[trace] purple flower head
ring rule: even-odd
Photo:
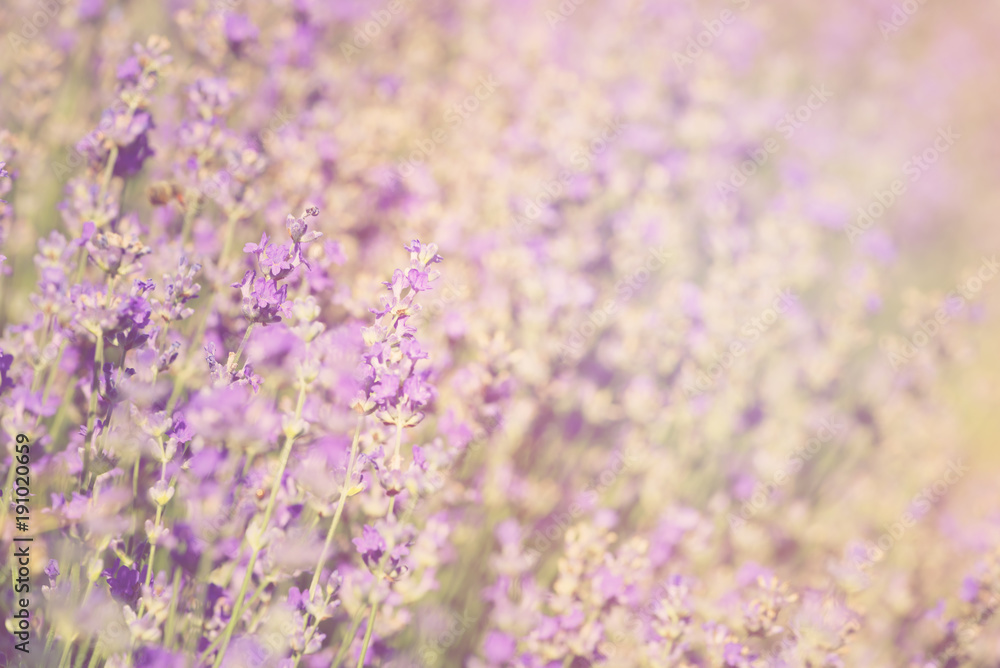
[[[273,244],[266,247],[264,253],[258,256],[258,260],[262,270],[269,274],[273,280],[278,281],[286,277],[292,271],[294,257],[289,246],[285,245],[275,245]]]
[[[243,253],[253,254],[259,261],[262,254],[267,247],[268,236],[267,236],[266,232],[262,234],[261,241],[257,244],[251,242],[246,244],[243,249]]]
[[[305,218],[318,216],[319,209],[315,207],[308,207],[300,219],[290,215],[286,218],[286,228],[290,237],[295,244],[308,243],[321,237],[322,233],[315,231],[309,231]]]
[[[286,306],[287,284],[278,290],[276,282],[260,276],[259,280],[255,271],[248,270],[240,282],[231,285],[235,288],[240,288],[242,295],[242,312],[248,321],[265,325],[282,321],[281,314],[285,313]]]
[[[129,144],[120,148],[113,172],[115,176],[125,178],[133,176],[140,172],[146,160],[154,155],[154,151],[149,145],[148,130],[153,128],[152,120],[149,120],[148,127]]]
[[[370,309],[376,316],[376,323],[361,330],[369,350],[363,355],[367,368],[359,375],[365,380],[362,395],[356,401],[354,407],[365,412],[379,411],[378,417],[388,424],[399,423],[408,427],[418,424],[424,416],[421,410],[433,400],[435,392],[429,381],[430,371],[416,369],[418,361],[429,358],[414,337],[416,329],[407,324],[407,319],[419,310],[416,300],[418,294],[431,288],[430,282],[437,277],[436,272],[428,272],[428,266],[441,261],[434,244],[423,245],[415,239],[411,245],[404,247],[411,252],[411,267],[405,270],[396,268],[390,281],[384,282],[388,295],[382,295],[382,310]]]
[[[13,355],[4,353],[3,349],[0,347],[0,397],[7,390],[13,388],[15,384],[10,375],[10,371],[13,360]]]
[[[483,648],[484,655],[489,662],[495,665],[505,665],[513,660],[516,652],[517,643],[513,637],[505,633],[495,631],[491,631],[487,636]]]
[[[259,30],[245,14],[227,13],[224,22],[224,30],[227,41],[234,54],[238,56],[242,55],[247,45],[256,41],[259,34]]]
[[[287,597],[287,602],[290,607],[295,610],[304,611],[305,607],[309,600],[307,591],[305,592],[294,586],[289,589]]]
[[[968,576],[963,579],[960,591],[960,596],[963,601],[970,603],[976,599],[980,591],[981,585],[979,581],[974,577]]]
[[[185,663],[184,655],[168,651],[166,649],[155,647],[144,647],[137,651],[135,658],[135,664],[136,668],[172,668]]]
[[[50,559],[45,569],[44,568],[44,573],[49,577],[51,582],[55,582],[60,573],[58,563],[55,559]]]
[[[235,288],[240,288],[243,298],[242,307],[244,316],[252,323],[268,324],[280,321],[283,315],[288,315],[287,284],[279,288],[278,283],[286,278],[300,265],[310,268],[302,253],[300,243],[296,242],[290,247],[286,245],[269,244],[266,232],[258,244],[252,243],[245,244],[243,251],[255,257],[262,273],[260,277],[255,270],[248,270],[240,282],[231,285]],[[305,215],[314,216],[318,214],[318,209],[310,208]]]
[[[723,652],[723,659],[726,666],[737,668],[742,668],[750,665],[748,659],[746,648],[742,644],[730,642],[725,645]]]
[[[142,581],[142,575],[140,570],[131,568],[123,564],[116,558],[112,567],[102,572],[108,584],[112,595],[115,599],[128,605],[134,606],[139,598]]]
[[[227,80],[223,78],[198,78],[188,89],[188,105],[190,114],[208,122],[226,113],[230,108],[234,99],[234,95],[228,84]]]
[[[133,84],[137,83],[142,72],[142,66],[140,65],[137,57],[133,56],[129,58],[117,68],[116,76],[119,81],[125,83]]]
[[[425,268],[431,264],[440,262],[444,259],[436,253],[438,248],[436,244],[421,244],[420,240],[414,239],[409,246],[403,247],[411,253],[411,266],[417,267],[418,266]]]
[[[78,9],[78,16],[80,20],[85,22],[99,18],[103,13],[105,9],[105,4],[104,0],[81,0]]]
[[[361,555],[364,562],[369,568],[375,568],[380,561],[386,549],[386,543],[378,531],[368,524],[364,525],[361,537],[353,539],[353,543]]]

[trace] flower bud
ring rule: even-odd
[[[171,499],[175,492],[174,487],[169,485],[165,480],[159,480],[148,491],[150,499],[159,506],[165,506]]]
[[[304,298],[298,298],[294,300],[292,308],[293,316],[300,322],[307,323],[315,321],[319,316],[321,310],[315,297],[311,296]]]
[[[250,522],[246,530],[246,537],[247,543],[251,548],[255,552],[262,550],[266,546],[269,541],[268,535],[262,522],[262,518],[255,516]]]
[[[152,520],[147,519],[144,526],[150,543],[154,545],[158,543],[159,539],[169,533],[169,529],[165,527],[155,525]]]
[[[308,425],[304,420],[295,418],[291,416],[286,415],[282,417],[282,429],[284,434],[287,439],[292,439],[304,434],[307,430]]]
[[[326,588],[328,598],[332,599],[336,597],[339,592],[343,582],[343,579],[338,570],[334,570],[330,575],[327,581]]]

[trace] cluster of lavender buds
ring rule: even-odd
[[[1000,665],[1000,465],[995,454],[1000,234],[993,220],[997,98],[993,93],[1000,9],[907,1],[595,0],[512,2],[305,0],[173,0],[166,2],[4,0],[0,15],[0,283],[0,665],[57,668],[969,668]]]

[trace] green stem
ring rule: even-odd
[[[363,642],[362,649],[356,668],[363,668],[364,663],[374,627],[374,622],[378,607],[378,603],[377,600],[372,600],[372,607],[368,619],[368,623]],[[371,598],[374,599],[375,588],[372,589],[373,594]]]
[[[359,439],[364,417],[361,413],[358,418],[350,452],[347,468],[338,503],[332,523],[329,530],[316,567],[310,588],[310,601],[313,597],[320,577],[322,565],[325,561],[334,535],[342,515],[348,493],[349,486],[358,449]]]
[[[47,636],[45,646],[43,652],[43,654],[47,655],[52,646],[55,639],[55,627],[51,624]]]
[[[251,322],[248,326],[246,332],[236,353],[234,360],[235,370],[239,368],[239,361],[243,353],[247,343],[256,323]]]
[[[99,390],[99,378],[103,368],[104,358],[104,345],[103,332],[99,327],[96,333],[96,341],[94,359],[94,372],[88,411],[86,438],[88,439],[84,444],[84,456],[81,474],[81,485],[86,481],[89,470],[91,444],[89,440],[93,434],[93,429],[96,418]]]
[[[174,640],[176,620],[176,612],[180,597],[180,588],[181,570],[177,569],[174,573],[171,602],[169,608],[167,621],[164,634],[164,640],[165,646],[168,651],[172,651],[174,644]]]
[[[402,404],[397,408],[396,427],[396,434],[394,454],[391,463],[392,469],[396,471],[400,470],[401,466],[401,452],[402,416]],[[386,519],[392,516],[395,504],[396,496],[391,496]]]
[[[350,629],[347,634],[343,637],[339,650],[330,668],[339,668],[340,664],[347,652],[356,634],[358,628],[364,616],[364,607],[359,607],[358,611],[354,615]]]
[[[46,315],[41,333],[41,338],[38,344],[38,349],[43,351],[48,337],[48,331],[51,323],[52,317],[51,315]],[[32,394],[38,390],[38,385],[41,379],[42,375],[39,368],[36,369],[32,379],[31,390]]]
[[[118,144],[114,144],[109,152],[108,161],[102,175],[101,186],[97,203],[99,207],[103,204],[106,195],[109,188],[114,168],[119,152]],[[103,221],[102,225],[107,222],[109,221]]]
[[[239,593],[234,603],[232,614],[223,634],[223,640],[212,668],[219,668],[223,660],[236,625],[238,623],[255,564],[261,548],[253,548],[250,561]],[[276,500],[296,437],[286,435],[285,443],[280,456],[279,468],[272,483],[269,499],[260,528],[261,538],[266,534],[276,504]],[[300,421],[305,399],[307,384],[304,378],[300,378],[299,392],[296,404],[295,419],[296,424]],[[253,327],[251,322],[237,355],[239,357]],[[208,650],[202,656],[202,661],[207,656]]]
[[[148,587],[153,569],[157,545],[156,542],[151,542],[149,559],[145,579],[144,586]],[[158,530],[161,520],[163,507],[158,505],[157,506],[156,521],[155,526]]]
[[[223,266],[225,261],[229,254],[231,249],[233,240],[235,233],[236,224],[240,216],[232,212],[227,219],[224,245],[219,257],[219,266]]]
[[[247,593],[259,553],[259,550],[254,549],[251,553],[246,572],[242,585],[234,606],[230,620],[221,636],[222,642],[212,668],[219,668],[223,660],[237,622],[242,612],[242,605]],[[207,652],[201,656],[202,660],[206,659]]]
[[[253,574],[253,570],[259,553],[259,549],[254,549],[239,593],[235,602],[231,618],[223,634],[224,639],[212,668],[218,668],[221,664],[233,632],[239,619],[245,597]],[[277,496],[288,462],[290,454],[295,438],[287,438],[281,454],[280,466],[271,487],[271,492],[260,530],[262,535],[266,532],[275,506]]]
[[[73,668],[81,668],[88,649],[91,643],[86,642],[80,650],[77,655],[76,659],[73,663]],[[95,649],[96,652],[96,646]]]
[[[58,666],[61,668],[66,668],[68,659],[72,648],[72,639],[68,639],[65,644]]]
[[[92,654],[89,662],[87,668],[94,668],[99,660],[100,656],[98,649],[99,644],[94,646],[94,650]]]

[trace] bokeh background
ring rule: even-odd
[[[201,610],[196,602],[237,598],[249,515],[230,515],[208,540],[204,569],[184,570],[184,526],[272,483],[281,415],[296,413],[311,425],[293,451],[274,520],[284,541],[253,581],[260,592],[222,665],[531,666],[999,666],[1000,522],[997,309],[999,95],[995,84],[1000,7],[987,3],[849,0],[838,3],[578,0],[361,3],[336,0],[5,1],[0,9],[0,156],[11,176],[0,218],[0,349],[13,356],[0,397],[3,445],[28,430],[45,455],[34,467],[35,578],[65,592],[34,608],[35,647],[50,646],[54,665],[218,665],[208,646],[223,634],[231,609]],[[87,190],[104,172],[75,151],[128,81],[121,67],[154,34],[169,40],[169,57],[141,106],[154,121],[141,171],[108,180],[110,229],[130,215],[151,251],[137,276],[160,281],[183,257],[202,266],[192,318],[166,327],[147,347],[159,354],[177,340],[180,356],[162,376],[140,370],[117,416],[174,413],[190,430],[169,473],[178,490],[162,514],[175,536],[155,561],[142,549],[144,520],[161,515],[132,478],[149,488],[160,474],[158,462],[108,438],[109,468],[89,486],[78,479],[84,436],[92,436],[93,344],[77,331],[71,279],[46,288],[39,244],[55,230],[71,240],[85,234]],[[438,244],[440,275],[412,318],[437,395],[404,438],[403,467],[417,477],[392,511],[380,448],[396,431],[368,417],[361,435],[365,489],[350,497],[324,566],[344,577],[316,647],[266,641],[269,620],[298,613],[288,591],[308,588],[314,570],[279,555],[300,550],[315,562],[333,512],[309,500],[340,492],[355,419],[351,409],[365,327],[410,239]],[[266,234],[285,241],[285,215],[318,208],[309,225],[325,236],[308,254],[314,269],[291,280],[288,299],[316,299],[324,326],[318,376],[296,412],[296,362],[310,358],[285,324],[257,328],[244,350],[263,382],[232,405],[231,426],[205,415],[219,390],[202,350],[209,343],[220,361],[240,346],[247,325],[234,284],[254,263],[238,249]],[[160,632],[98,649],[101,632],[81,619],[129,620],[111,577],[65,582],[42,574],[49,560],[84,563],[103,554],[166,574],[179,621],[147,617]],[[365,524],[410,545],[406,570],[368,622],[376,579],[358,553]],[[89,518],[128,514],[130,527],[83,525],[61,505],[80,500]],[[415,445],[440,454],[427,481],[412,467]],[[36,375],[54,383],[55,405],[35,401]],[[121,358],[120,370],[149,363],[138,350]],[[101,505],[95,490],[123,494],[120,506]],[[101,285],[100,273],[87,263],[80,284]],[[0,609],[8,620],[14,605],[7,578]],[[196,457],[215,448],[222,452],[215,470]],[[14,529],[8,516],[1,535],[8,554]],[[13,640],[5,636],[0,649],[14,661]]]

